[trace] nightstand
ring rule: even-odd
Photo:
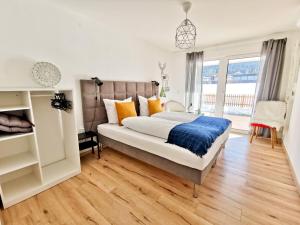
[[[92,153],[94,154],[95,152],[94,147],[97,146],[98,155],[98,159],[100,159],[100,145],[98,135],[97,133],[92,131],[88,131],[88,132],[79,133],[78,135],[79,145],[79,150],[81,151],[85,149],[92,148]]]

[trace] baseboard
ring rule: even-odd
[[[284,142],[282,140],[282,145],[284,150],[287,157],[288,163],[291,170],[292,176],[296,186],[297,190],[300,196],[300,184],[299,180],[298,180],[293,166],[290,159],[289,155],[285,146]]]

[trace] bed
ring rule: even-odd
[[[122,99],[132,97],[138,111],[138,105],[137,96],[140,95],[148,98],[158,94],[158,87],[156,82],[131,82],[109,81],[103,81],[103,85],[95,88],[93,81],[87,80],[81,80],[81,85],[84,125],[86,130],[91,130],[98,131],[100,140],[103,147],[108,147],[161,169],[180,177],[194,182],[194,189],[193,196],[197,198],[197,186],[203,183],[205,178],[210,170],[216,163],[220,151],[224,148],[230,132],[229,126],[224,133],[216,139],[212,146],[209,148],[208,153],[201,157],[197,156],[183,148],[166,143],[165,139],[160,138],[137,132],[124,127],[113,124],[108,124],[105,109],[103,102],[103,98]],[[98,96],[96,105],[95,94],[95,90]],[[93,113],[96,109],[95,117]]]

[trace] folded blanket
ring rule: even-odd
[[[32,123],[31,123],[27,120],[17,116],[5,114],[4,113],[0,113],[0,125],[10,127],[28,128],[30,128],[32,127]]]
[[[141,116],[137,117],[129,117],[122,120],[122,123],[125,127],[138,132],[149,135],[161,138],[167,140],[170,130],[176,126],[176,125],[181,124],[180,122],[162,119],[145,116]]]
[[[151,115],[151,117],[163,119],[174,121],[182,122],[185,123],[194,121],[200,115],[192,114],[194,113],[180,112],[161,112]]]
[[[180,124],[174,127],[170,132],[168,138],[167,143],[174,144],[181,147],[185,148],[189,150],[195,154],[201,157],[206,154],[208,150],[216,139],[223,134],[226,129],[231,125],[231,121],[226,119],[213,117],[201,116],[195,120],[189,123]]]
[[[32,131],[32,128],[31,127],[27,128],[17,127],[11,127],[0,125],[0,131],[10,133],[28,133]]]

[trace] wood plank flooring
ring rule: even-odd
[[[221,153],[216,166],[210,173],[202,186],[198,187],[199,195],[198,199],[192,198],[192,183],[145,164],[109,149],[103,152],[101,161],[91,154],[82,157],[82,170],[81,174],[38,195],[1,212],[5,225],[46,225],[50,224],[91,225],[104,225],[111,224],[120,225],[149,224],[166,225],[170,224],[181,225],[202,224],[206,225],[213,224],[225,225],[246,224],[300,224],[300,198],[292,178],[285,153],[281,147],[276,147],[273,151],[268,142],[256,139],[250,146],[246,136],[231,135],[225,150]]]

